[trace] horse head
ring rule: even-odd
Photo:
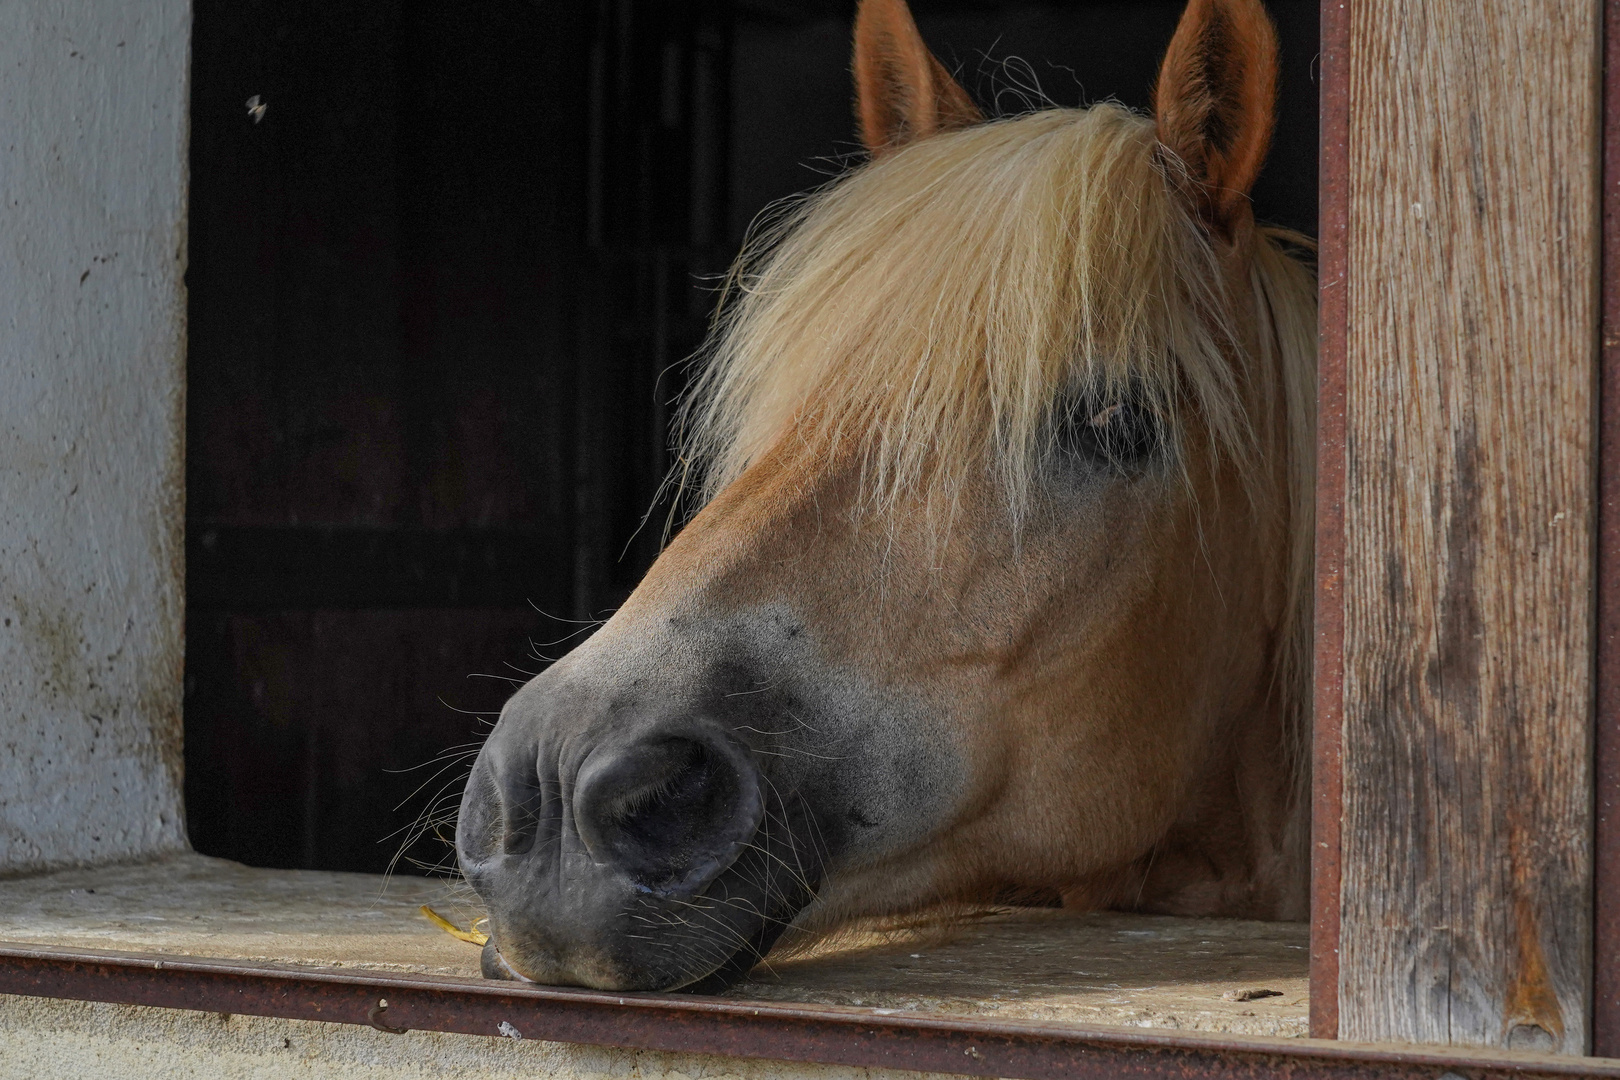
[[[987,120],[924,45],[902,0],[863,0],[854,41],[858,121],[871,160],[801,203],[741,257],[683,417],[682,468],[701,479],[704,502],[611,620],[510,699],[469,776],[456,835],[460,865],[491,914],[486,974],[615,989],[718,988],[740,977],[778,943],[872,917],[1018,897],[1179,913],[1299,918],[1304,911],[1305,829],[1298,733],[1306,687],[1315,307],[1313,274],[1286,249],[1306,242],[1256,225],[1247,199],[1271,137],[1276,39],[1259,0],[1193,0],[1167,52],[1149,117],[1110,103]]]

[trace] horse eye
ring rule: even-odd
[[[1066,456],[1123,469],[1139,466],[1155,453],[1163,441],[1159,421],[1154,411],[1128,398],[1109,403],[1079,402],[1060,421],[1057,433],[1058,447]]]

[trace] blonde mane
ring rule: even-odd
[[[999,474],[1015,517],[1027,503],[1043,457],[1052,451],[1055,414],[1078,394],[1113,395],[1128,389],[1163,416],[1167,441],[1176,441],[1187,409],[1198,413],[1216,448],[1259,476],[1287,461],[1281,504],[1261,509],[1284,515],[1293,541],[1289,586],[1295,615],[1281,667],[1303,678],[1309,603],[1314,462],[1315,284],[1313,271],[1283,250],[1311,242],[1281,230],[1257,229],[1251,258],[1254,312],[1231,311],[1217,254],[1180,188],[1179,163],[1159,145],[1152,121],[1115,103],[1083,109],[1049,109],[927,138],[853,171],[789,209],[752,240],[734,271],[700,370],[682,409],[681,481],[700,476],[703,497],[712,496],[782,438],[818,456],[849,447],[859,452],[868,503],[881,512],[907,494],[953,514],[970,473],[988,463]],[[1245,318],[1255,319],[1259,353],[1255,356],[1232,327]]]

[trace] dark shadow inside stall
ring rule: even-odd
[[[471,7],[402,0],[196,0],[193,39],[189,262],[186,793],[189,832],[196,850],[262,867],[421,872],[453,857],[432,824],[455,807],[470,756],[504,697],[621,602],[657,553],[667,507],[653,505],[668,462],[670,403],[683,386],[680,362],[700,343],[721,274],[759,210],[856,162],[848,58],[852,0],[494,0]],[[1112,97],[1142,109],[1183,0],[1048,3],[912,0],[923,36],[990,113],[1079,103]],[[1317,139],[1316,0],[1270,0],[1283,45],[1279,124],[1255,197],[1258,218],[1315,233]]]

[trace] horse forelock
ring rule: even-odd
[[[1258,374],[1234,370],[1232,320],[1216,251],[1169,177],[1150,120],[1107,102],[1089,109],[1053,109],[937,136],[875,161],[808,197],[751,241],[737,268],[683,414],[683,456],[712,496],[776,441],[790,435],[814,452],[844,442],[859,447],[874,506],[890,506],[902,494],[923,492],[950,505],[967,474],[990,457],[1014,509],[1023,507],[1051,438],[1053,412],[1075,391],[1129,388],[1171,419],[1163,430],[1174,439],[1184,409],[1194,408],[1219,448],[1245,461],[1256,452],[1243,380]]]

